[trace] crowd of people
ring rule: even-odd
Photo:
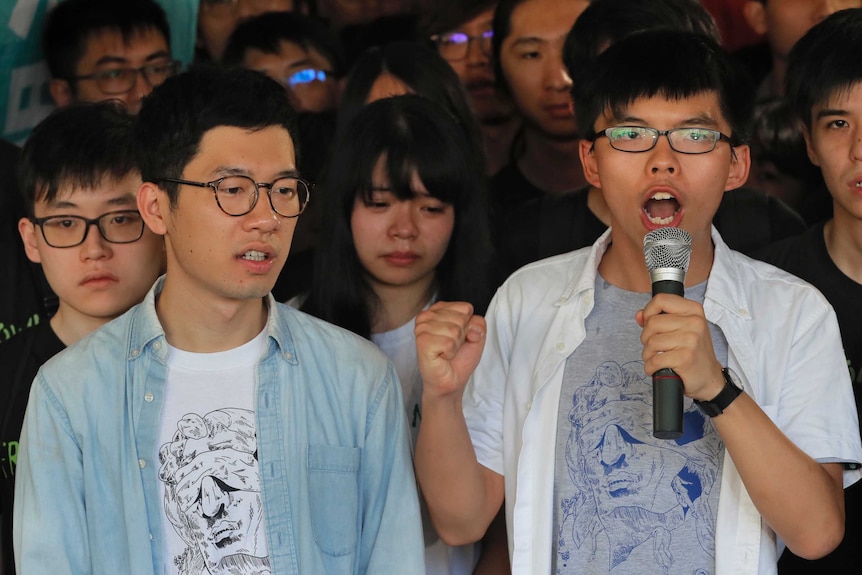
[[[0,573],[291,574],[813,574],[839,572],[858,561],[862,523],[860,410],[862,363],[862,192],[862,0],[199,0],[195,62],[186,67],[171,54],[170,21],[157,0],[62,0],[45,14],[42,42],[55,109],[19,147],[0,140],[0,256],[8,270],[0,313]],[[683,295],[657,291],[644,258],[645,235],[670,226],[687,237]],[[680,387],[681,432],[671,439],[653,431],[655,385],[668,376]]]

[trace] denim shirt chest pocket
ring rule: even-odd
[[[325,445],[308,445],[307,467],[311,516],[314,538],[321,550],[330,556],[342,556],[355,552],[358,534],[359,500],[359,475],[361,456],[361,448]]]

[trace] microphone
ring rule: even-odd
[[[689,266],[692,246],[690,234],[679,228],[665,227],[648,232],[644,238],[644,257],[652,282],[652,295],[666,293],[684,296],[684,278]],[[660,439],[676,439],[683,435],[683,394],[684,388],[682,380],[672,369],[664,368],[653,373],[653,435]]]

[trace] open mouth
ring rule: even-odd
[[[263,252],[254,250],[251,250],[244,253],[241,257],[242,259],[246,260],[259,262],[264,261],[268,258],[267,254]]]
[[[643,210],[650,222],[656,225],[667,225],[673,222],[680,210],[680,203],[670,193],[664,192],[657,192],[649,198],[643,207]]]

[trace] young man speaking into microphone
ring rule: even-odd
[[[826,555],[844,536],[843,488],[861,477],[841,464],[862,460],[856,411],[834,312],[819,292],[795,277],[729,249],[710,223],[724,192],[744,184],[750,167],[745,127],[751,111],[750,90],[721,49],[713,41],[693,34],[662,31],[640,33],[615,44],[599,57],[575,109],[584,136],[579,151],[588,182],[603,191],[612,219],[611,228],[591,247],[529,265],[509,277],[490,305],[486,323],[467,304],[439,302],[416,318],[417,345],[423,380],[423,423],[414,457],[417,475],[438,533],[451,545],[478,540],[505,499],[513,574],[772,573],[784,544],[803,558]],[[690,265],[685,276],[685,296],[664,293],[653,296],[643,249],[646,234],[666,226],[682,229],[691,237]],[[653,436],[652,375],[669,368],[684,382],[683,434],[671,440]]]

